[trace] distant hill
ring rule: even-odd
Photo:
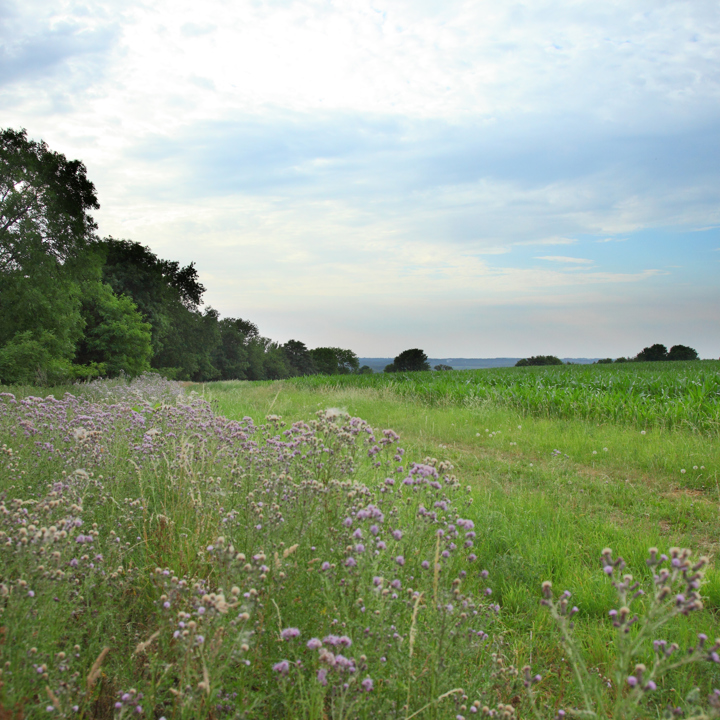
[[[480,369],[504,367],[513,367],[521,358],[429,358],[430,367],[440,364],[448,365],[455,369]],[[360,366],[366,365],[373,369],[374,372],[383,372],[385,366],[393,362],[393,358],[359,358]],[[570,362],[576,364],[591,364],[599,358],[560,358],[565,362]]]

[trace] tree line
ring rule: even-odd
[[[185,266],[157,257],[149,248],[129,240],[99,237],[91,212],[99,207],[96,192],[83,163],[50,150],[45,143],[28,140],[26,131],[7,129],[0,132],[0,383],[54,383],[101,376],[134,375],[153,369],[173,379],[201,381],[229,379],[265,380],[320,373],[333,374],[372,372],[368,367],[360,368],[357,355],[351,350],[335,347],[308,348],[298,339],[281,344],[261,335],[256,323],[240,318],[222,318],[212,307],[201,308],[205,287],[200,283],[194,263]]]
[[[604,364],[634,362],[679,361],[687,361],[699,359],[697,351],[690,347],[682,345],[673,345],[668,352],[667,346],[658,343],[645,348],[632,358],[620,357],[615,359],[607,358],[598,360],[593,364]],[[546,356],[540,355],[519,360],[514,366],[518,367],[552,365],[560,365],[564,364],[562,360],[555,356]]]

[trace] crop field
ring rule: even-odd
[[[523,413],[552,418],[580,418],[603,422],[632,424],[638,427],[686,428],[716,434],[720,433],[720,361],[695,361],[691,362],[625,363],[621,364],[532,367],[438,372],[378,374],[361,376],[311,376],[295,381],[298,387],[315,388],[348,386],[390,390],[394,394],[434,405],[447,404],[472,407],[487,403],[514,409]]]
[[[598,718],[717,717],[720,682],[719,606],[718,362],[655,367],[596,366],[363,377],[308,378],[272,383],[224,382],[183,388],[156,376],[59,388],[0,387],[0,718],[309,718]],[[623,399],[627,409],[610,416],[602,393]],[[558,400],[565,391],[575,393],[575,406]]]

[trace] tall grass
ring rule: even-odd
[[[476,715],[551,717],[587,704],[582,688],[573,684],[566,657],[549,616],[536,614],[543,579],[573,590],[578,607],[576,637],[588,674],[599,680],[613,664],[613,587],[599,560],[603,546],[617,542],[628,563],[645,567],[637,576],[652,598],[654,569],[643,565],[646,550],[631,542],[634,530],[578,513],[580,494],[563,506],[569,474],[564,458],[548,458],[548,471],[497,474],[494,490],[458,476],[449,462],[416,453],[393,431],[327,405],[328,396],[315,395],[323,407],[290,421],[273,414],[284,401],[269,387],[262,417],[225,418],[199,395],[184,396],[176,385],[148,376],[133,383],[99,384],[59,398],[0,394],[0,717],[146,718],[465,718]],[[705,697],[719,680],[709,641],[707,653],[645,691],[625,717],[652,717],[666,704],[692,706],[675,695],[697,686]],[[679,606],[662,597],[669,620],[663,640],[686,647],[715,626],[712,613],[700,613],[690,597]],[[622,707],[626,687],[614,677],[610,686],[596,682],[601,705]],[[636,499],[632,487],[611,485],[595,501],[623,506]],[[650,637],[637,656],[650,667],[653,649]],[[653,607],[638,599],[634,607],[640,616]],[[582,548],[574,541],[580,532],[587,536]],[[688,617],[674,611],[694,604]]]

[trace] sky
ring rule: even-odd
[[[421,347],[430,357],[631,356],[653,343],[690,345],[704,358],[720,357],[720,7],[716,0],[472,0],[98,0],[93,2],[0,0],[0,127],[26,128],[29,136],[85,164],[102,208],[94,214],[101,235],[140,241],[163,259],[195,264],[207,290],[204,302],[226,316],[250,319],[274,341],[302,340],[309,348],[328,345],[353,349],[360,357],[393,357],[406,348]]]

